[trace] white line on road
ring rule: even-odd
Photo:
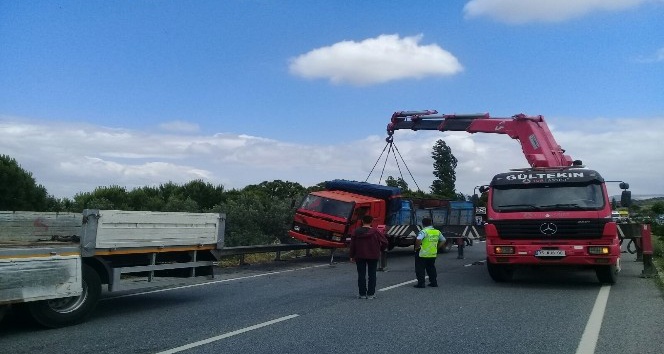
[[[167,288],[141,292],[115,296],[106,297],[100,300],[108,300],[141,295],[155,293],[163,292],[181,289],[214,284],[234,281],[253,278],[296,271],[303,270],[320,267],[329,266],[326,264],[324,265],[316,265],[308,267],[304,267],[280,271],[271,272],[258,274],[254,275],[241,277],[207,282],[188,285]]]
[[[413,280],[397,284],[383,288],[376,290],[379,291],[385,291],[389,290],[402,286],[410,284],[415,283],[417,282],[417,278]]]
[[[195,342],[168,350],[157,353],[158,354],[170,354],[179,352],[197,347],[227,338],[240,334],[264,327],[300,316],[297,314],[293,314],[258,324],[234,331],[230,332],[203,340]]]
[[[611,287],[608,285],[601,286],[591,313],[585,328],[580,342],[576,350],[576,354],[593,354],[597,343],[602,322]]]

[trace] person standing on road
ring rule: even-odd
[[[423,229],[418,234],[415,243],[415,270],[418,283],[413,287],[418,288],[425,288],[425,272],[429,279],[429,286],[434,287],[438,287],[437,278],[437,271],[435,266],[435,262],[439,248],[444,248],[445,238],[441,232],[433,227],[431,218],[422,218]]]
[[[466,241],[462,236],[459,236],[456,241],[458,249],[458,252],[457,259],[464,259],[464,249]]]
[[[386,249],[388,243],[386,237],[376,229],[371,226],[374,218],[370,215],[364,215],[362,218],[362,227],[357,228],[351,238],[349,253],[352,262],[355,262],[357,270],[357,280],[359,295],[359,299],[374,299],[376,287],[376,273],[378,261],[382,251]],[[367,281],[367,274],[368,276],[368,284]]]

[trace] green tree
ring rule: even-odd
[[[173,212],[201,212],[200,207],[196,201],[189,197],[183,198],[177,195],[171,195],[170,197],[163,207],[162,211]]]
[[[651,208],[650,208],[653,214],[656,215],[664,214],[664,202],[658,201],[651,205]]]
[[[214,206],[220,204],[224,190],[223,186],[219,185],[215,186],[208,182],[205,182],[201,180],[192,180],[178,189],[176,193],[178,194],[179,198],[185,200],[190,199],[196,203],[201,210],[211,210]]]
[[[243,192],[255,192],[271,198],[282,199],[287,199],[289,200],[303,196],[306,192],[306,190],[300,183],[279,180],[275,180],[270,182],[264,181],[256,185],[250,185],[243,188]]]
[[[242,189],[242,193],[249,193],[256,194],[264,204],[262,220],[258,221],[262,232],[267,237],[277,238],[282,243],[287,243],[293,240],[288,235],[295,211],[295,208],[302,198],[307,192],[303,186],[297,183],[279,180],[275,180],[270,182],[264,181],[257,185],[249,185]]]
[[[457,166],[457,160],[452,153],[450,148],[443,140],[438,139],[433,148],[432,157],[434,160],[434,169],[433,173],[436,178],[431,185],[431,193],[442,198],[456,199],[460,198],[455,189],[455,184],[456,180],[455,169]]]
[[[77,193],[74,197],[75,210],[79,212],[85,209],[106,209],[131,210],[129,207],[129,196],[125,188],[117,185],[110,186],[104,186],[98,187],[92,192]]]
[[[403,178],[399,177],[395,179],[394,177],[390,176],[389,175],[385,181],[387,186],[396,187],[400,188],[403,194],[410,192],[409,186],[408,184]]]
[[[14,211],[18,210],[27,211],[45,211],[54,200],[54,198],[48,196],[45,187],[37,184],[31,173],[25,170],[18,164],[16,160],[6,155],[0,155],[0,210],[10,210]]]
[[[164,206],[167,202],[161,198],[159,187],[145,186],[131,190],[128,194],[128,202],[131,210],[152,211],[163,211]]]
[[[233,190],[228,193],[227,198],[215,211],[225,213],[226,215],[225,240],[225,245],[231,247],[245,245],[267,244],[272,243],[273,239],[269,235],[265,235],[261,228],[261,223],[265,215],[266,206],[261,198],[258,194]]]

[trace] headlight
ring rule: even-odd
[[[497,254],[514,254],[515,252],[515,248],[512,246],[495,246],[494,249],[494,253]]]
[[[588,248],[588,252],[589,254],[600,255],[606,255],[610,253],[610,251],[609,247],[603,246],[589,246]]]

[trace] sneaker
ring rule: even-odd
[[[376,299],[376,296],[374,295],[371,295],[367,296],[367,299]]]
[[[358,299],[367,299],[367,296],[364,296],[360,295],[359,294]]]
[[[416,288],[425,288],[425,286],[420,284],[417,284],[412,287]]]

